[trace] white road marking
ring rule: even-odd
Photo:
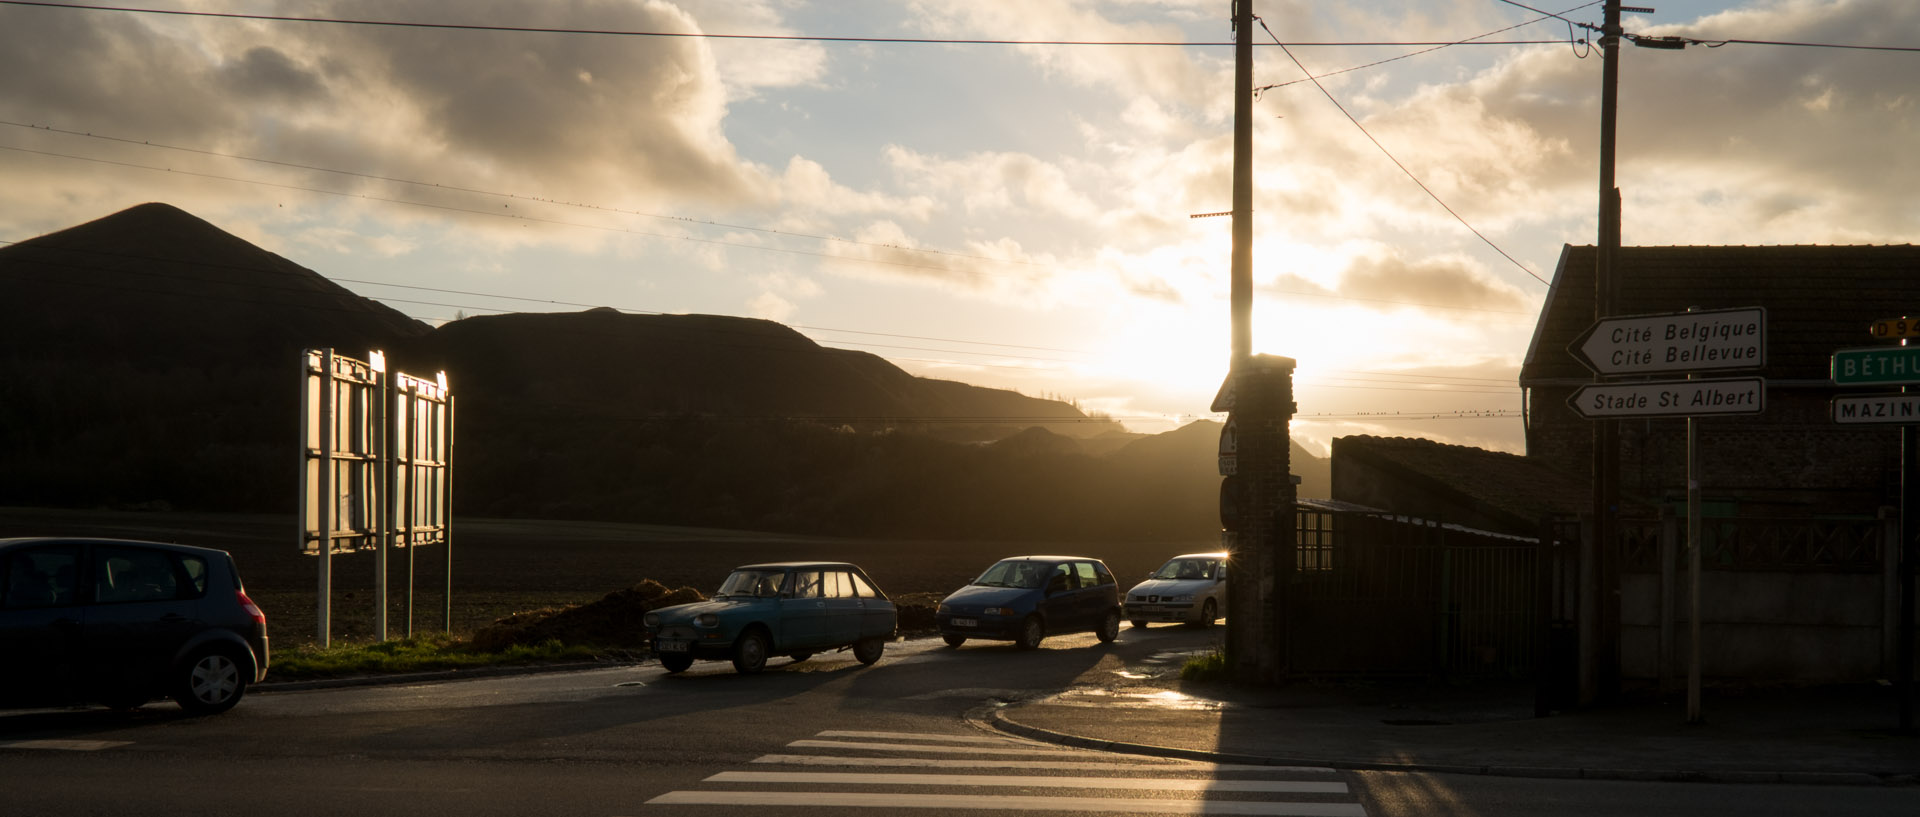
[[[1330,803],[1104,798],[1003,795],[905,794],[834,792],[753,792],[673,791],[647,801],[648,805],[706,805],[792,808],[809,807],[974,810],[1012,810],[1195,815],[1254,815],[1258,817],[1367,817],[1359,803]]]
[[[833,738],[853,738],[915,740],[1002,745],[1013,743],[1027,743],[1013,739],[982,735],[955,735],[936,733],[835,730],[828,730],[818,733],[818,737]]]
[[[834,756],[774,754],[756,758],[752,763],[769,764],[836,766],[958,768],[1012,768],[1064,770],[1173,771],[1217,772],[1256,772],[1334,774],[1335,769],[1323,767],[1276,766],[1237,764],[1217,764],[1198,761],[1170,760],[1143,757],[1136,760],[1101,761],[994,760],[971,758],[839,757]]]
[[[703,782],[726,783],[883,785],[914,786],[970,786],[993,787],[1192,791],[1344,794],[1349,790],[1344,782],[1242,780],[1175,778],[1071,777],[950,774],[783,772],[743,772],[727,771],[709,777]]]
[[[0,742],[0,749],[54,750],[71,751],[95,751],[129,745],[129,741],[50,739]]]
[[[789,742],[788,747],[834,749],[846,750],[851,749],[877,751],[902,751],[936,753],[1031,755],[1078,756],[1085,754],[1080,750],[1028,748],[1010,745],[996,746],[946,746],[923,744],[878,743],[811,740],[803,740]]]

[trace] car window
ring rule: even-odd
[[[1215,561],[1206,559],[1175,558],[1166,563],[1154,574],[1152,578],[1163,579],[1188,580],[1210,578]]]
[[[1104,563],[1100,562],[1094,562],[1093,564],[1097,579],[1097,584],[1102,585],[1114,584],[1115,581],[1110,571]]]
[[[1023,560],[1006,560],[995,564],[974,581],[974,585],[1021,588],[1038,588],[1043,586],[1043,581],[1048,574],[1045,565]]]
[[[54,546],[17,551],[8,556],[6,570],[7,580],[4,600],[0,604],[9,609],[59,606],[75,603],[79,550],[77,546]]]
[[[100,546],[95,549],[93,567],[95,600],[100,603],[116,603],[170,600],[180,598],[181,578],[169,553],[151,549]]]
[[[725,581],[715,596],[771,597],[780,595],[786,584],[786,572],[779,570],[735,570]]]
[[[819,598],[823,596],[822,575],[821,571],[797,571],[793,574],[794,582],[792,597],[797,598]]]
[[[1100,582],[1092,562],[1075,562],[1073,564],[1079,587],[1086,588],[1097,586]]]
[[[857,595],[866,598],[879,598],[881,595],[875,587],[868,582],[860,575],[856,573],[849,573],[848,576]]]
[[[1072,563],[1060,563],[1049,574],[1047,589],[1050,592],[1063,589],[1067,590],[1076,589],[1075,575],[1072,568]]]
[[[851,598],[856,596],[853,585],[848,574],[844,571],[829,571],[824,574],[826,595],[831,598]]]
[[[192,595],[196,597],[204,595],[207,589],[208,573],[207,561],[197,556],[181,555],[178,560],[186,575],[186,579],[192,589]]]

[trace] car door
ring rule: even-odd
[[[1076,607],[1082,627],[1086,629],[1097,629],[1103,621],[1107,611],[1112,605],[1112,596],[1108,588],[1113,584],[1109,575],[1106,586],[1102,586],[1100,573],[1092,561],[1078,561],[1073,563],[1078,588],[1076,600]]]
[[[0,701],[16,704],[76,700],[82,684],[84,613],[79,591],[82,548],[77,544],[55,544],[8,550],[0,570],[5,575],[0,587],[0,656],[5,656],[8,671],[0,672]]]
[[[786,652],[812,651],[826,644],[826,631],[829,613],[823,587],[823,574],[819,569],[794,570],[789,583],[790,592],[781,600],[781,631],[777,636],[779,650]]]
[[[826,595],[827,615],[822,635],[831,647],[852,644],[860,639],[865,602],[857,593],[851,576],[845,569],[830,569],[823,572],[823,588]]]
[[[1039,607],[1047,624],[1047,633],[1069,633],[1085,629],[1084,614],[1078,592],[1077,579],[1071,562],[1062,562],[1047,569],[1043,583],[1043,595]]]
[[[121,545],[95,544],[88,560],[93,604],[89,607],[84,636],[89,676],[102,690],[153,692],[180,648],[203,628],[198,601],[204,594],[204,581],[196,582],[191,575],[206,576],[205,563],[190,573],[180,555],[163,549]]]
[[[863,638],[892,636],[897,626],[897,612],[894,607],[866,577],[857,571],[849,571],[848,577],[859,600],[860,620],[858,637]]]

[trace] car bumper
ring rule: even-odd
[[[1017,640],[1020,636],[1021,626],[1024,619],[993,616],[969,616],[941,615],[936,617],[936,625],[941,635],[967,638],[997,640]]]
[[[1163,622],[1187,622],[1197,620],[1199,613],[1193,603],[1170,603],[1148,604],[1125,604],[1122,616],[1130,621]]]

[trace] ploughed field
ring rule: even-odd
[[[1058,542],[873,540],[595,522],[455,518],[451,551],[451,630],[465,637],[511,614],[589,604],[649,580],[671,589],[685,587],[711,594],[734,566],[757,562],[817,559],[847,561],[861,566],[902,608],[927,608],[1002,557],[1041,553],[1091,556],[1106,561],[1124,591],[1171,555],[1219,549],[1218,542]],[[0,537],[44,535],[97,536],[177,542],[227,550],[234,555],[250,595],[267,613],[270,636],[277,647],[309,643],[316,640],[319,558],[298,552],[299,532],[294,515],[219,514],[0,508]],[[365,640],[373,638],[377,558],[373,553],[337,554],[330,559],[332,639]],[[412,556],[413,624],[415,633],[441,631],[448,609],[449,548],[435,546],[416,549]],[[389,637],[404,635],[408,552],[389,553]],[[915,611],[903,610],[903,628]]]

